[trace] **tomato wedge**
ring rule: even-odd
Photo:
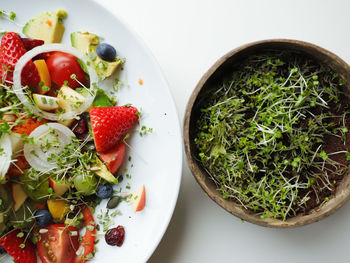
[[[67,226],[63,224],[52,224],[40,230],[39,234],[41,237],[37,244],[37,250],[42,263],[73,263],[76,256],[76,252],[79,247],[79,230],[75,227],[71,226]]]
[[[73,55],[62,52],[57,51],[53,53],[47,58],[46,63],[50,74],[51,80],[55,83],[60,86],[64,85],[65,80],[69,83],[68,86],[74,89],[80,86],[78,82],[70,78],[73,73],[80,83],[86,84],[86,75],[79,63],[77,59]]]
[[[83,255],[78,256],[75,261],[74,263],[83,263],[87,261],[93,257],[95,243],[96,237],[96,224],[93,217],[89,207],[85,207],[83,211],[84,221],[85,219],[86,232],[82,239],[81,244],[81,245],[84,249],[82,250],[84,251]]]

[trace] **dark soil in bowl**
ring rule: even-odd
[[[222,70],[206,83],[206,88],[201,91],[192,112],[191,125],[196,128],[190,131],[190,136],[196,143],[192,147],[198,162],[202,165],[224,198],[235,202],[253,213],[266,218],[270,217],[284,220],[291,217],[304,215],[326,203],[336,192],[337,188],[347,174],[349,162],[347,154],[350,150],[350,137],[347,132],[350,128],[350,115],[343,114],[350,110],[347,92],[342,84],[342,79],[331,70],[320,58],[316,59],[311,55],[302,54],[297,50],[289,51],[269,48],[247,56],[242,55],[231,63],[227,63],[225,70]],[[280,130],[278,134],[267,124],[278,123],[279,114],[274,113],[275,120],[265,121],[270,115],[261,115],[260,109],[273,112],[279,100],[270,100],[269,96],[282,96],[272,82],[288,80],[288,75],[294,76],[290,64],[278,65],[279,58],[282,62],[293,61],[295,68],[301,72],[306,64],[309,69],[304,72],[311,82],[299,93],[285,93],[296,101],[296,109],[292,108],[289,110],[298,112],[305,102],[310,103],[317,102],[314,106],[301,110],[298,116],[289,113],[290,120],[297,120],[288,124],[292,130],[285,129],[277,125]],[[271,67],[260,66],[261,75],[265,78],[252,80],[250,89],[243,86],[235,86],[239,79],[243,78],[242,67],[248,70],[252,60],[262,59],[267,54],[285,76],[280,80],[275,76],[269,76]],[[332,92],[319,92],[316,102],[309,100],[313,92],[307,90],[314,84],[316,89],[320,86],[327,89],[330,82],[337,94],[337,99],[332,98]],[[237,107],[225,117],[223,112],[228,110],[222,107],[229,100],[237,100]],[[238,130],[213,127],[223,120],[228,125],[236,125]],[[288,187],[294,184],[283,197],[283,179]],[[321,115],[327,116],[319,122],[319,126],[327,128],[321,129],[313,122],[318,122]],[[306,137],[304,143],[295,144],[294,140]],[[219,93],[227,95],[223,101],[215,95]],[[255,134],[250,132],[252,127],[256,130],[257,124],[260,130]],[[212,106],[221,104],[217,107],[215,113],[211,112]],[[216,142],[214,137],[219,134],[222,139]],[[208,139],[215,141],[213,145],[204,141]],[[274,134],[269,140],[264,137],[270,135],[272,130]],[[276,151],[267,151],[268,147],[275,147]],[[246,137],[242,137],[242,130],[247,130]],[[258,101],[260,95],[269,99]],[[317,78],[311,76],[313,69]],[[233,79],[235,72],[241,73]],[[237,159],[231,163],[228,159]],[[223,140],[236,142],[227,143]],[[322,135],[317,138],[322,129]],[[301,99],[304,95],[309,98]],[[292,148],[289,153],[287,147]],[[311,132],[315,129],[316,135]],[[220,134],[229,132],[233,134]],[[255,65],[261,63],[255,61]],[[279,172],[281,177],[276,176]],[[322,105],[323,101],[328,102]],[[332,76],[332,80],[327,79]]]

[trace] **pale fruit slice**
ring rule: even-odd
[[[57,98],[49,96],[37,94],[33,94],[33,99],[37,107],[42,110],[46,111],[50,111],[58,109],[59,105],[58,102],[59,102]]]
[[[50,177],[49,180],[49,184],[50,186],[57,195],[61,197],[70,187],[70,185],[62,181],[57,181],[54,179]]]
[[[62,220],[64,216],[68,213],[70,209],[67,201],[65,200],[54,200],[48,199],[47,202],[48,208],[53,218],[56,219]]]
[[[131,197],[131,204],[135,212],[141,211],[145,207],[146,201],[146,194],[145,185],[143,185],[133,193]]]
[[[57,96],[59,108],[64,112],[69,112],[74,111],[82,105],[85,99],[85,97],[69,87],[64,85],[60,89]],[[68,126],[72,123],[73,119],[68,119],[66,120],[59,120],[58,122],[64,125]]]
[[[15,155],[23,150],[24,146],[24,142],[22,136],[21,138],[21,134],[17,133],[10,133],[9,136],[11,141],[12,149],[13,154]]]
[[[14,206],[13,208],[15,212],[19,210],[19,209],[23,204],[27,198],[28,196],[24,191],[21,185],[22,184],[14,183],[12,185],[12,197],[14,201]]]

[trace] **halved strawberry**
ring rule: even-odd
[[[0,246],[4,248],[10,256],[12,256],[15,262],[20,263],[37,263],[37,259],[34,246],[29,240],[25,240],[25,236],[21,235],[19,230],[15,229],[0,238]]]
[[[22,55],[26,53],[26,50],[19,36],[14,32],[10,32],[5,34],[2,38],[1,42],[0,61],[0,78],[11,82],[13,81],[13,71],[17,62]],[[22,82],[21,80],[23,86],[27,85],[31,87],[35,87],[39,85],[40,79],[38,72],[35,66],[32,61],[29,61],[23,69],[21,76]]]
[[[105,152],[111,149],[117,145],[125,136],[137,121],[139,118],[138,111],[135,107],[131,106],[116,106],[114,107],[96,107],[90,109],[90,115],[93,133],[94,135],[96,150],[99,152]]]

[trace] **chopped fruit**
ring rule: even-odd
[[[24,144],[23,138],[21,138],[21,134],[16,133],[12,133],[9,135],[10,137],[12,148],[12,150],[14,154],[15,155],[23,150]]]
[[[58,109],[59,105],[58,106],[59,101],[57,98],[49,96],[37,94],[33,94],[33,99],[37,107],[42,110],[46,111],[50,111]]]
[[[37,88],[39,94],[46,94],[49,90],[51,86],[51,80],[49,71],[46,64],[45,60],[41,59],[37,60],[36,60],[32,63],[34,63],[38,71],[39,76],[40,78],[40,82],[38,87]]]
[[[108,182],[115,184],[119,183],[118,182],[117,178],[114,177],[114,176],[101,161],[98,157],[96,157],[97,165],[92,167],[91,169],[95,172],[94,173]]]
[[[52,82],[53,82],[59,86],[63,86],[67,83],[69,84],[66,85],[74,89],[81,86],[80,82],[81,83],[86,84],[87,81],[86,74],[79,63],[76,57],[70,54],[62,52],[55,51],[48,57],[46,61],[48,69],[49,70]],[[76,77],[72,78],[72,75]]]
[[[0,238],[0,246],[6,250],[9,255],[13,257],[14,261],[18,263],[36,263],[37,261],[36,253],[35,252],[35,248],[31,242],[26,238],[20,230],[15,229]]]
[[[29,37],[42,40],[46,43],[60,43],[65,30],[65,27],[63,23],[63,19],[67,17],[67,11],[60,9],[55,12],[48,12],[42,13],[38,15],[33,19],[26,23],[23,29],[23,33]]]
[[[48,199],[47,202],[48,208],[53,218],[56,219],[62,220],[65,215],[69,212],[69,205],[67,201],[65,200],[54,200]]]
[[[37,248],[39,257],[43,263],[73,263],[79,246],[79,230],[75,227],[71,226],[67,226],[63,224],[52,224],[44,228],[41,228],[38,232],[39,240],[37,244]]]
[[[70,185],[69,184],[64,182],[65,181],[60,181],[56,180],[51,177],[49,179],[49,184],[50,186],[57,195],[61,197],[70,187]]]
[[[44,41],[43,40],[27,38],[21,38],[23,44],[26,50],[28,51],[36,47],[44,44]]]
[[[93,217],[89,207],[86,207],[83,211],[83,213],[86,229],[85,235],[83,236],[80,247],[81,247],[83,252],[78,254],[77,258],[75,259],[74,263],[83,263],[87,261],[88,261],[88,255],[93,255],[96,237],[96,224]]]
[[[112,174],[115,174],[121,165],[123,161],[125,154],[125,146],[124,142],[120,142],[112,149],[106,152],[100,153],[100,159],[104,162],[108,169]]]
[[[13,71],[17,62],[24,53],[26,53],[26,50],[19,36],[14,32],[9,32],[4,35],[1,40],[0,63],[1,67],[0,68],[0,80],[5,80],[6,85],[6,81],[11,82],[13,81]],[[21,81],[23,86],[37,87],[40,81],[39,75],[37,70],[35,66],[32,61],[29,61],[23,69],[21,75]]]
[[[12,133],[13,132],[21,134],[25,134],[29,136],[32,131],[41,125],[47,122],[43,120],[40,121],[33,119],[25,117],[22,119],[24,120],[24,124],[21,124],[16,126],[12,129]]]
[[[145,208],[146,198],[146,193],[145,186],[143,185],[133,193],[131,197],[131,203],[133,208],[135,212],[143,210],[144,206]]]
[[[115,147],[118,143],[122,141],[128,132],[135,124],[139,118],[138,111],[135,107],[131,106],[116,106],[114,107],[95,107],[90,109],[90,113],[91,123],[95,141],[96,148],[98,152],[106,152],[110,150]]]
[[[21,184],[16,183],[12,183],[11,187],[12,191],[12,197],[14,201],[14,206],[13,208],[15,212],[21,207],[27,198],[28,196],[24,191],[21,185]]]
[[[76,108],[80,107],[80,105],[84,102],[85,98],[80,94],[71,88],[67,86],[62,86],[57,95],[59,108],[63,110],[64,112],[68,112],[72,111]],[[68,126],[73,122],[73,118],[68,120],[63,120],[58,122],[62,124]]]

